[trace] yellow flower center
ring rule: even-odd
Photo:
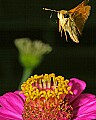
[[[66,120],[72,117],[72,111],[73,109],[70,104],[69,106],[69,102],[66,98],[67,93],[68,94],[72,94],[71,89],[72,88],[68,85],[69,81],[69,80],[63,78],[65,77],[59,76],[56,77],[54,73],[51,74],[39,75],[36,75],[30,77],[32,78],[28,78],[28,80],[21,85],[22,92],[23,92],[26,98],[25,105],[24,103],[23,118],[25,120],[44,120],[46,119],[51,120],[59,120],[65,118],[67,118],[63,120]]]

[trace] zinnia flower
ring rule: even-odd
[[[53,74],[37,75],[31,76],[27,81],[23,83],[21,87],[22,91],[18,91],[12,92],[7,93],[0,97],[0,120],[92,120],[96,119],[96,99],[95,95],[90,94],[86,93],[82,94],[82,93],[86,86],[86,84],[85,82],[75,78],[70,78],[72,79],[68,80],[61,76],[55,76],[55,74],[51,73]]]
[[[21,64],[23,67],[23,73],[21,81],[19,85],[19,90],[20,88],[22,83],[27,80],[27,79],[32,73],[35,68],[40,64],[42,60],[44,55],[50,53],[52,51],[52,47],[48,44],[46,44],[38,40],[31,41],[29,38],[20,38],[15,40],[15,44],[18,49],[19,53],[19,60]]]
[[[34,68],[34,67],[38,66],[38,65],[41,61],[43,57],[44,54],[47,54],[51,52],[52,51],[52,47],[48,44],[46,44],[38,40],[31,41],[29,38],[20,38],[15,40],[15,44],[18,49],[19,53],[19,57],[20,63],[21,63],[23,67],[27,67],[31,68],[30,67]]]

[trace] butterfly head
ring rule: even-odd
[[[60,10],[58,13],[58,18],[60,19],[69,18],[69,14],[68,11],[64,10]]]

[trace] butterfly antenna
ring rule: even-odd
[[[43,10],[45,10],[55,12],[59,12],[59,11],[46,8],[43,8]]]

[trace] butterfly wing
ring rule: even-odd
[[[80,35],[81,33],[82,35],[82,31],[85,23],[88,18],[88,15],[89,17],[91,7],[88,5],[87,6],[88,0],[86,0],[84,1],[76,7],[75,8],[68,11],[71,15],[71,16],[73,19],[76,25],[77,29]]]

